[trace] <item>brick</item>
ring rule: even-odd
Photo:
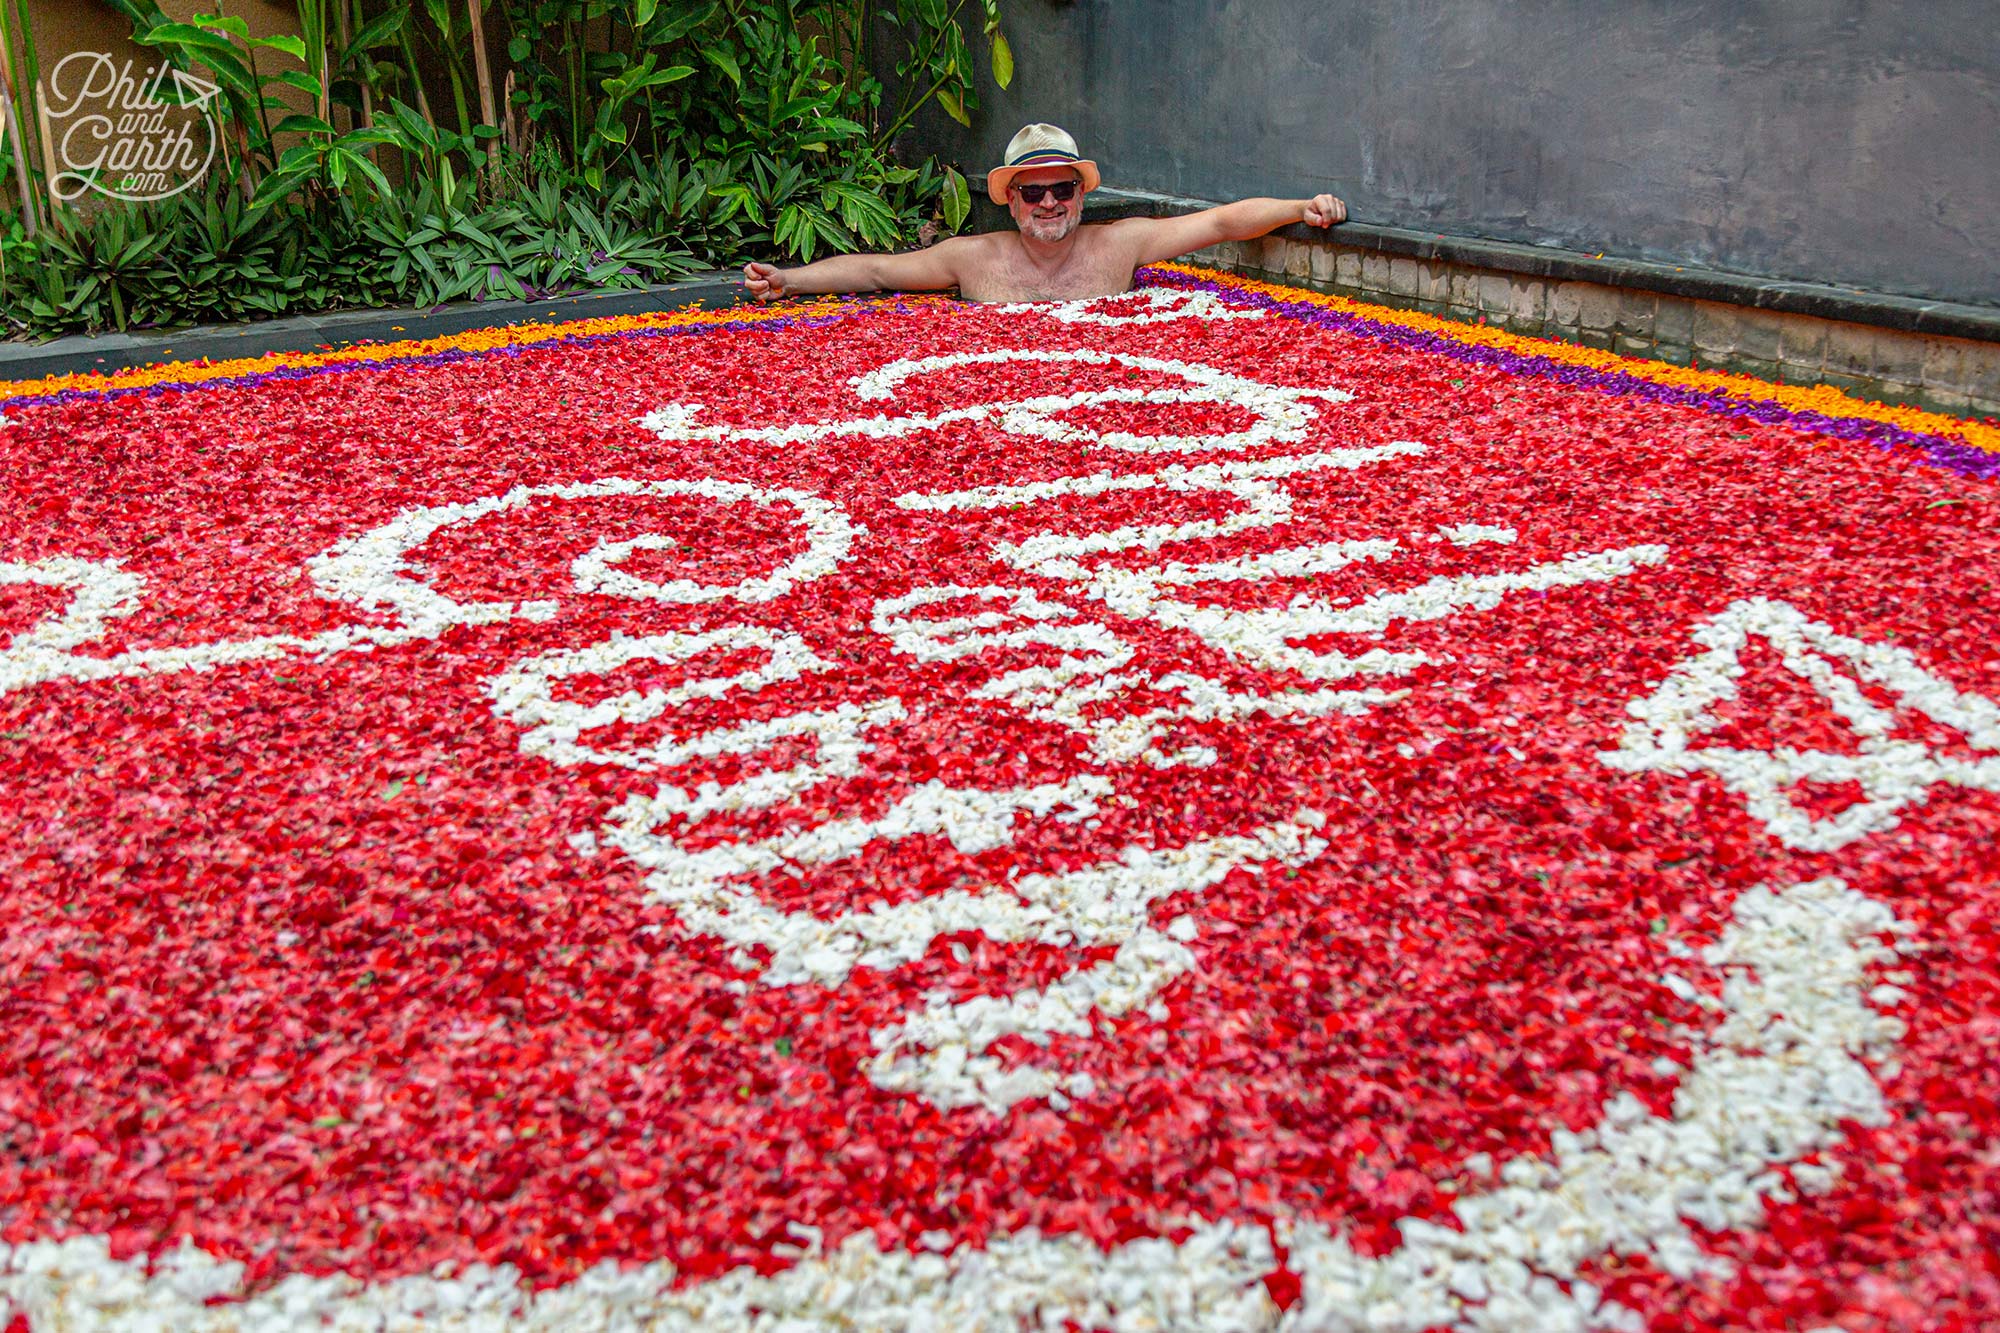
[[[1606,351],[1613,350],[1615,336],[1609,328],[1599,328],[1583,327],[1578,332],[1576,340],[1585,346]]]
[[[1362,253],[1354,250],[1342,250],[1336,258],[1335,283],[1343,288],[1354,289],[1359,287],[1362,269]]]
[[[1311,278],[1318,283],[1328,283],[1332,281],[1335,273],[1337,256],[1335,248],[1325,244],[1316,243],[1310,246],[1311,256]]]
[[[1580,325],[1585,284],[1578,282],[1563,282],[1556,285],[1549,294],[1548,311],[1550,320],[1555,323],[1574,326]]]
[[[1579,341],[1580,327],[1574,324],[1562,323],[1550,318],[1543,323],[1541,330],[1542,336],[1573,343]]]
[[[1583,292],[1580,324],[1586,329],[1610,331],[1616,329],[1623,302],[1617,289],[1596,284],[1585,284]]]
[[[1418,297],[1428,304],[1442,306],[1450,300],[1450,268],[1442,263],[1426,261],[1419,264]]]
[[[1509,313],[1512,319],[1526,324],[1538,326],[1546,317],[1546,285],[1539,280],[1522,278],[1510,281]]]
[[[1280,274],[1284,273],[1285,255],[1289,243],[1281,238],[1267,237],[1258,242],[1259,252],[1255,261],[1258,269],[1269,274]]]
[[[1961,387],[1969,396],[1990,405],[2000,403],[2000,345],[1985,343],[1969,344]]]
[[[1811,316],[1790,315],[1782,317],[1779,339],[1779,359],[1787,365],[1817,374],[1825,362],[1827,321]]]
[[[1696,351],[1704,354],[1702,360],[1704,364],[1712,360],[1718,361],[1736,349],[1738,316],[1735,307],[1711,302],[1698,302],[1695,307],[1693,330],[1691,342]]]
[[[1657,336],[1658,297],[1652,293],[1617,289],[1607,289],[1618,293],[1618,308],[1614,328],[1616,334],[1652,342]]]
[[[1362,277],[1360,285],[1364,290],[1375,292],[1389,292],[1390,261],[1389,256],[1379,253],[1369,253],[1364,256],[1362,266]]]
[[[1850,378],[1873,376],[1876,331],[1872,327],[1845,322],[1828,322],[1824,368],[1827,372]]]
[[[1970,415],[1972,400],[1964,393],[1947,389],[1935,388],[1927,384],[1921,390],[1921,404],[1930,410],[1956,415]]]
[[[1875,383],[1864,376],[1858,376],[1829,370],[1825,370],[1819,375],[1817,383],[1841,390],[1857,397],[1868,397]]]
[[[1692,346],[1695,302],[1683,298],[1660,296],[1657,300],[1652,336],[1661,345]],[[1675,364],[1686,364],[1685,359]]]
[[[1656,344],[1652,339],[1614,332],[1612,350],[1619,355],[1653,359],[1657,354]]]
[[[1656,343],[1654,355],[1656,359],[1678,366],[1685,367],[1693,363],[1692,349],[1683,343],[1660,341]]]
[[[1735,373],[1775,382],[1779,382],[1781,378],[1781,366],[1777,361],[1738,353],[1728,358],[1725,368]]]
[[[1449,302],[1454,307],[1477,307],[1479,303],[1479,274],[1461,269],[1451,269],[1449,283]]]
[[[1194,253],[1186,257],[1186,261],[1204,266],[1227,270],[1233,269],[1236,265],[1238,248],[1234,243],[1224,242]]]
[[[1963,340],[1941,337],[1929,337],[1924,340],[1922,382],[1949,390],[1958,388],[1967,377],[1967,355],[1972,346]]]
[[[1479,279],[1479,307],[1489,314],[1504,314],[1511,308],[1511,286],[1508,278],[1504,274],[1482,273]]]
[[[1390,262],[1389,291],[1398,297],[1413,298],[1417,295],[1418,273],[1416,260],[1406,257],[1392,257]]]
[[[1469,324],[1477,324],[1481,317],[1481,313],[1475,306],[1453,303],[1446,307],[1442,313],[1447,317],[1453,320]]]
[[[1921,336],[1893,330],[1877,329],[1875,338],[1872,375],[1886,382],[1915,385],[1922,382],[1925,342]]]
[[[1768,312],[1742,308],[1738,311],[1736,327],[1736,350],[1743,356],[1774,364],[1781,360],[1781,341],[1784,317]]]

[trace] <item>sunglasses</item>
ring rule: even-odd
[[[1050,184],[1021,184],[1012,187],[1025,203],[1032,205],[1040,205],[1045,195],[1051,195],[1057,202],[1066,203],[1074,199],[1080,183],[1072,180]]]

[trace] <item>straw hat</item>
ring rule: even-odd
[[[1004,165],[991,171],[986,179],[989,198],[996,204],[1006,207],[1008,187],[1014,176],[1023,171],[1052,166],[1073,166],[1079,171],[1084,193],[1099,187],[1101,179],[1096,163],[1079,157],[1075,140],[1067,132],[1052,124],[1036,123],[1024,126],[1010,141],[1005,151]]]

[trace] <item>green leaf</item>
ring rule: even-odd
[[[966,128],[970,128],[972,123],[968,114],[964,107],[962,98],[954,91],[940,87],[935,94],[935,99],[943,110],[954,120]]]
[[[999,88],[1006,89],[1010,85],[1014,71],[1014,63],[1010,45],[1004,35],[996,30],[993,34],[991,46],[991,65],[994,79]]]
[[[332,156],[343,164],[346,170],[359,174],[375,189],[379,198],[393,198],[393,190],[386,176],[373,161],[343,145],[348,141],[344,139],[332,149]]]
[[[255,48],[276,50],[290,55],[305,64],[306,60],[306,48],[302,37],[294,35],[278,35],[276,36],[249,39],[248,44]]]
[[[241,17],[218,14],[211,15],[195,14],[192,21],[197,26],[231,34],[247,41],[250,37],[247,21]]]
[[[310,173],[307,169],[289,168],[274,171],[267,175],[259,185],[250,203],[252,209],[266,208],[287,198]]]
[[[651,21],[657,9],[657,0],[636,0],[633,11],[632,24],[633,28],[642,28]]]
[[[273,78],[267,79],[267,83],[276,83],[300,89],[310,97],[316,99],[320,96],[322,89],[319,81],[311,75],[302,71],[283,71]]]
[[[409,16],[408,4],[399,4],[363,24],[341,55],[344,62],[357,52],[397,44]]]
[[[715,46],[701,49],[703,56],[719,69],[739,90],[742,85],[742,77],[740,67],[732,55],[723,47]]]
[[[437,138],[428,121],[414,109],[397,99],[391,99],[391,114],[402,128],[410,143],[429,151],[437,151]]]
[[[346,148],[355,149],[376,145],[399,145],[403,142],[400,135],[377,126],[352,130],[341,136],[339,145]]]
[[[193,26],[182,24],[163,24],[136,38],[139,43],[188,55],[213,69],[219,74],[233,75],[238,86],[245,91],[252,90],[248,68],[239,49],[225,38]]]
[[[331,137],[337,133],[335,127],[316,116],[301,114],[293,114],[285,117],[272,127],[272,134],[289,133],[317,134]]]
[[[944,219],[949,230],[956,233],[963,224],[970,211],[971,199],[966,181],[956,168],[947,168],[941,194]]]

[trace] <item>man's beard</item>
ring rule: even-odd
[[[1031,214],[1020,226],[1023,234],[1035,240],[1047,243],[1058,242],[1068,237],[1080,221],[1079,214],[1066,210],[1061,215],[1044,219]]]

